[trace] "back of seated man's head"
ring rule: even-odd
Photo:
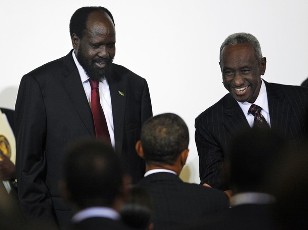
[[[104,206],[111,207],[118,196],[121,196],[123,189],[123,180],[124,174],[120,160],[112,148],[102,143],[101,141],[93,139],[89,139],[87,140],[82,140],[75,143],[68,147],[66,153],[64,160],[64,166],[63,170],[64,178],[63,178],[67,193],[67,198],[81,209],[94,206]]]
[[[269,173],[269,171],[276,161],[280,157],[281,151],[285,142],[278,134],[269,129],[265,130],[256,128],[252,128],[244,131],[236,136],[232,141],[230,147],[230,151],[227,158],[227,162],[232,190],[237,193],[240,192],[266,192],[265,183]]]
[[[153,204],[150,196],[146,189],[142,187],[138,186],[134,185],[136,186],[131,187],[129,196],[126,202],[123,206],[120,212],[122,221],[129,226],[137,230],[138,229],[151,229],[152,225],[152,216]]]
[[[176,161],[183,151],[188,149],[189,139],[189,133],[188,128],[186,124],[181,117],[175,114],[171,113],[165,113],[153,117],[146,121],[142,127],[141,136],[141,142],[144,154],[144,158],[147,164],[162,164],[173,165]]]

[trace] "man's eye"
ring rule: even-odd
[[[99,48],[99,45],[95,44],[91,44],[91,47],[95,49]]]
[[[243,74],[250,74],[251,73],[251,69],[242,69],[241,72]]]
[[[111,44],[107,44],[106,47],[111,49],[112,48],[116,47],[115,46],[115,44],[113,43],[109,43]]]
[[[233,71],[229,70],[226,70],[222,73],[224,73],[224,76],[232,76],[234,74]]]

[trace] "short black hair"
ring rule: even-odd
[[[69,145],[66,150],[63,167],[64,180],[71,196],[71,201],[78,205],[78,207],[83,208],[93,206],[111,206],[117,195],[120,195],[122,191],[123,177],[124,174],[121,162],[118,156],[111,147],[96,139],[82,139]]]
[[[153,202],[150,195],[145,188],[142,187],[137,185],[134,185],[130,190],[130,194],[128,199],[127,201],[122,208],[120,212],[121,218],[124,223],[129,226],[136,230],[138,229],[142,230],[147,229],[147,228],[150,224],[152,220],[153,204]]]
[[[115,26],[114,19],[111,13],[107,8],[98,6],[92,6],[90,7],[83,7],[76,10],[72,16],[70,20],[69,29],[70,27],[70,35],[75,34],[80,38],[82,37],[82,34],[85,29],[86,29],[86,25],[89,14],[96,11],[100,11],[106,13],[111,19]]]
[[[141,136],[141,141],[144,153],[144,158],[147,163],[153,163],[153,162],[173,165],[176,160],[183,150],[188,149],[189,139],[189,133],[188,128],[186,124],[182,118],[175,114],[171,113],[165,113],[153,117],[146,121],[142,127]]]

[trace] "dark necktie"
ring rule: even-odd
[[[252,104],[248,111],[248,113],[253,115],[254,117],[254,122],[253,127],[260,128],[270,128],[269,124],[267,122],[261,113],[262,108],[260,106],[253,104]]]
[[[101,139],[108,144],[111,144],[109,133],[106,121],[105,116],[100,103],[99,88],[99,81],[95,80],[90,80],[91,90],[91,109],[93,117],[96,136],[96,137]]]

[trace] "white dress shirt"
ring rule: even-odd
[[[99,83],[100,101],[106,120],[112,146],[115,147],[114,128],[113,119],[112,108],[110,92],[108,83],[106,79],[106,78],[102,79],[101,79]],[[86,94],[89,103],[90,105],[91,97],[91,85],[90,87],[89,77],[83,68],[78,61],[74,52],[72,52],[72,54],[73,58],[78,70],[84,90]]]

